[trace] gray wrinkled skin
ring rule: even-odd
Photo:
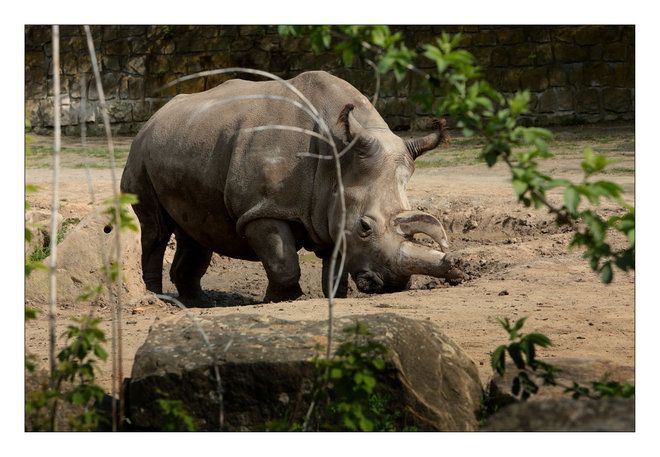
[[[297,253],[303,246],[323,259],[324,288],[329,271],[329,258],[340,217],[333,161],[298,156],[302,153],[331,155],[331,148],[320,140],[298,132],[273,130],[245,133],[240,129],[275,124],[294,126],[320,132],[312,118],[294,105],[278,100],[243,100],[227,104],[222,101],[235,96],[266,94],[297,99],[296,95],[277,81],[254,82],[234,79],[205,92],[175,96],[146,123],[133,141],[121,183],[121,191],[137,194],[140,203],[133,206],[142,228],[142,256],[143,276],[148,290],[162,292],[162,258],[171,233],[177,236],[177,249],[170,274],[182,300],[199,305],[203,296],[199,281],[209,265],[212,251],[233,258],[262,262],[269,278],[265,301],[291,300],[303,294],[298,283],[300,275]],[[412,274],[429,274],[440,277],[461,276],[442,251],[421,246],[412,240],[412,233],[426,232],[446,247],[446,239],[438,240],[440,223],[433,216],[412,211],[404,190],[414,169],[414,157],[437,146],[442,136],[437,132],[407,144],[393,133],[369,101],[354,86],[325,72],[306,72],[290,80],[317,108],[331,130],[339,151],[357,134],[360,141],[341,159],[347,210],[347,267],[361,292],[384,292],[405,289]],[[337,296],[346,295],[347,278],[344,274]]]

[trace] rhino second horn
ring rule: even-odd
[[[413,160],[417,158],[427,151],[434,149],[440,144],[449,144],[449,135],[446,129],[446,119],[433,120],[433,127],[436,131],[423,137],[406,140],[405,144],[408,151]]]
[[[430,214],[419,211],[404,211],[396,216],[392,221],[396,231],[401,235],[412,236],[417,233],[423,233],[431,237],[439,245],[442,252],[446,252],[445,250],[449,247],[447,235],[441,222],[436,218]]]

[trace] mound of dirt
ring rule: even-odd
[[[74,303],[87,289],[104,283],[104,259],[115,259],[115,230],[108,224],[109,216],[103,213],[103,208],[99,207],[86,216],[68,233],[57,249],[57,298],[58,304],[66,306]],[[140,260],[140,233],[127,230],[121,234],[121,258],[123,274],[122,301],[129,301],[144,296],[145,288],[142,278]],[[48,271],[37,270],[26,280],[26,300],[38,303],[48,303],[49,291]],[[42,262],[49,266],[50,256]],[[107,300],[102,296],[99,301]],[[129,209],[131,215],[135,217],[134,213]]]

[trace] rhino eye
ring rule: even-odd
[[[360,233],[359,233],[361,237],[365,238],[371,235],[372,231],[372,230],[371,226],[369,222],[365,217],[361,217],[359,223],[360,221]]]

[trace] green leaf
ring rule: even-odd
[[[339,368],[332,368],[330,372],[330,378],[333,379],[339,379],[342,377],[343,373],[343,371]]]
[[[552,345],[551,341],[546,335],[536,332],[527,334],[524,338],[530,343],[542,347],[547,347]]]
[[[513,343],[508,346],[507,350],[512,359],[517,367],[517,368],[521,369],[525,369],[525,363],[522,357],[521,349],[519,343]]]
[[[606,284],[610,284],[612,280],[613,276],[612,265],[611,267],[611,262],[607,262],[601,267],[600,272],[600,277],[602,282]]]
[[[492,369],[500,375],[503,375],[505,372],[505,357],[506,345],[499,345],[491,355],[491,365]]]
[[[514,396],[518,396],[520,392],[521,385],[520,380],[518,376],[517,376],[513,379],[512,384],[512,386],[511,391]]]
[[[512,183],[515,193],[520,196],[525,193],[525,192],[528,188],[528,184],[526,182],[518,180],[513,180]]]
[[[513,328],[514,331],[519,331],[523,326],[527,318],[525,317],[522,318],[516,321]]]
[[[577,214],[577,208],[580,202],[580,195],[575,187],[571,186],[566,188],[564,194],[564,203],[568,211],[572,214]]]

